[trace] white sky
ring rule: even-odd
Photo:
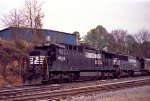
[[[127,30],[132,34],[143,28],[150,30],[150,0],[38,0],[44,2],[43,6],[43,10],[45,14],[45,16],[43,20],[44,25],[43,28],[45,29],[49,29],[67,32],[72,33],[75,31],[79,31],[81,34],[81,36],[85,35],[88,31],[94,28],[98,25],[101,25],[105,27],[109,32],[114,29],[121,28]],[[3,16],[8,14],[11,9],[15,8],[20,8],[24,5],[24,0],[0,0],[0,18],[4,17]],[[1,23],[0,29],[4,29]]]

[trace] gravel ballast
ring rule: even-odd
[[[150,101],[150,86],[142,86],[144,87],[130,88],[116,91],[104,92],[89,94],[88,95],[86,94],[71,97],[64,100],[62,101]]]

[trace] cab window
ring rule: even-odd
[[[64,55],[64,49],[63,48],[59,48],[59,51],[58,51],[60,55]]]

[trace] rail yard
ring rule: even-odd
[[[150,101],[150,30],[149,17],[150,2],[146,2],[149,0],[87,0],[89,1],[73,0],[68,1],[66,0],[0,0],[1,7],[0,18],[0,95],[0,101]]]

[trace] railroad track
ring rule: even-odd
[[[26,100],[24,101],[28,100],[45,99],[52,99],[57,98],[61,99],[63,97],[71,96],[83,93],[87,93],[100,91],[108,91],[122,89],[131,87],[147,85],[150,85],[150,78],[144,78],[146,79],[131,80],[129,81],[119,82],[104,84],[92,85],[94,86],[77,87],[64,89],[60,89],[59,87],[54,90],[51,90],[47,88],[46,87],[42,89],[42,87],[37,89],[38,88],[24,90],[20,91],[21,90],[10,92],[2,92],[1,90],[0,95],[0,100],[7,100],[5,101],[12,100],[22,100],[20,101]]]

